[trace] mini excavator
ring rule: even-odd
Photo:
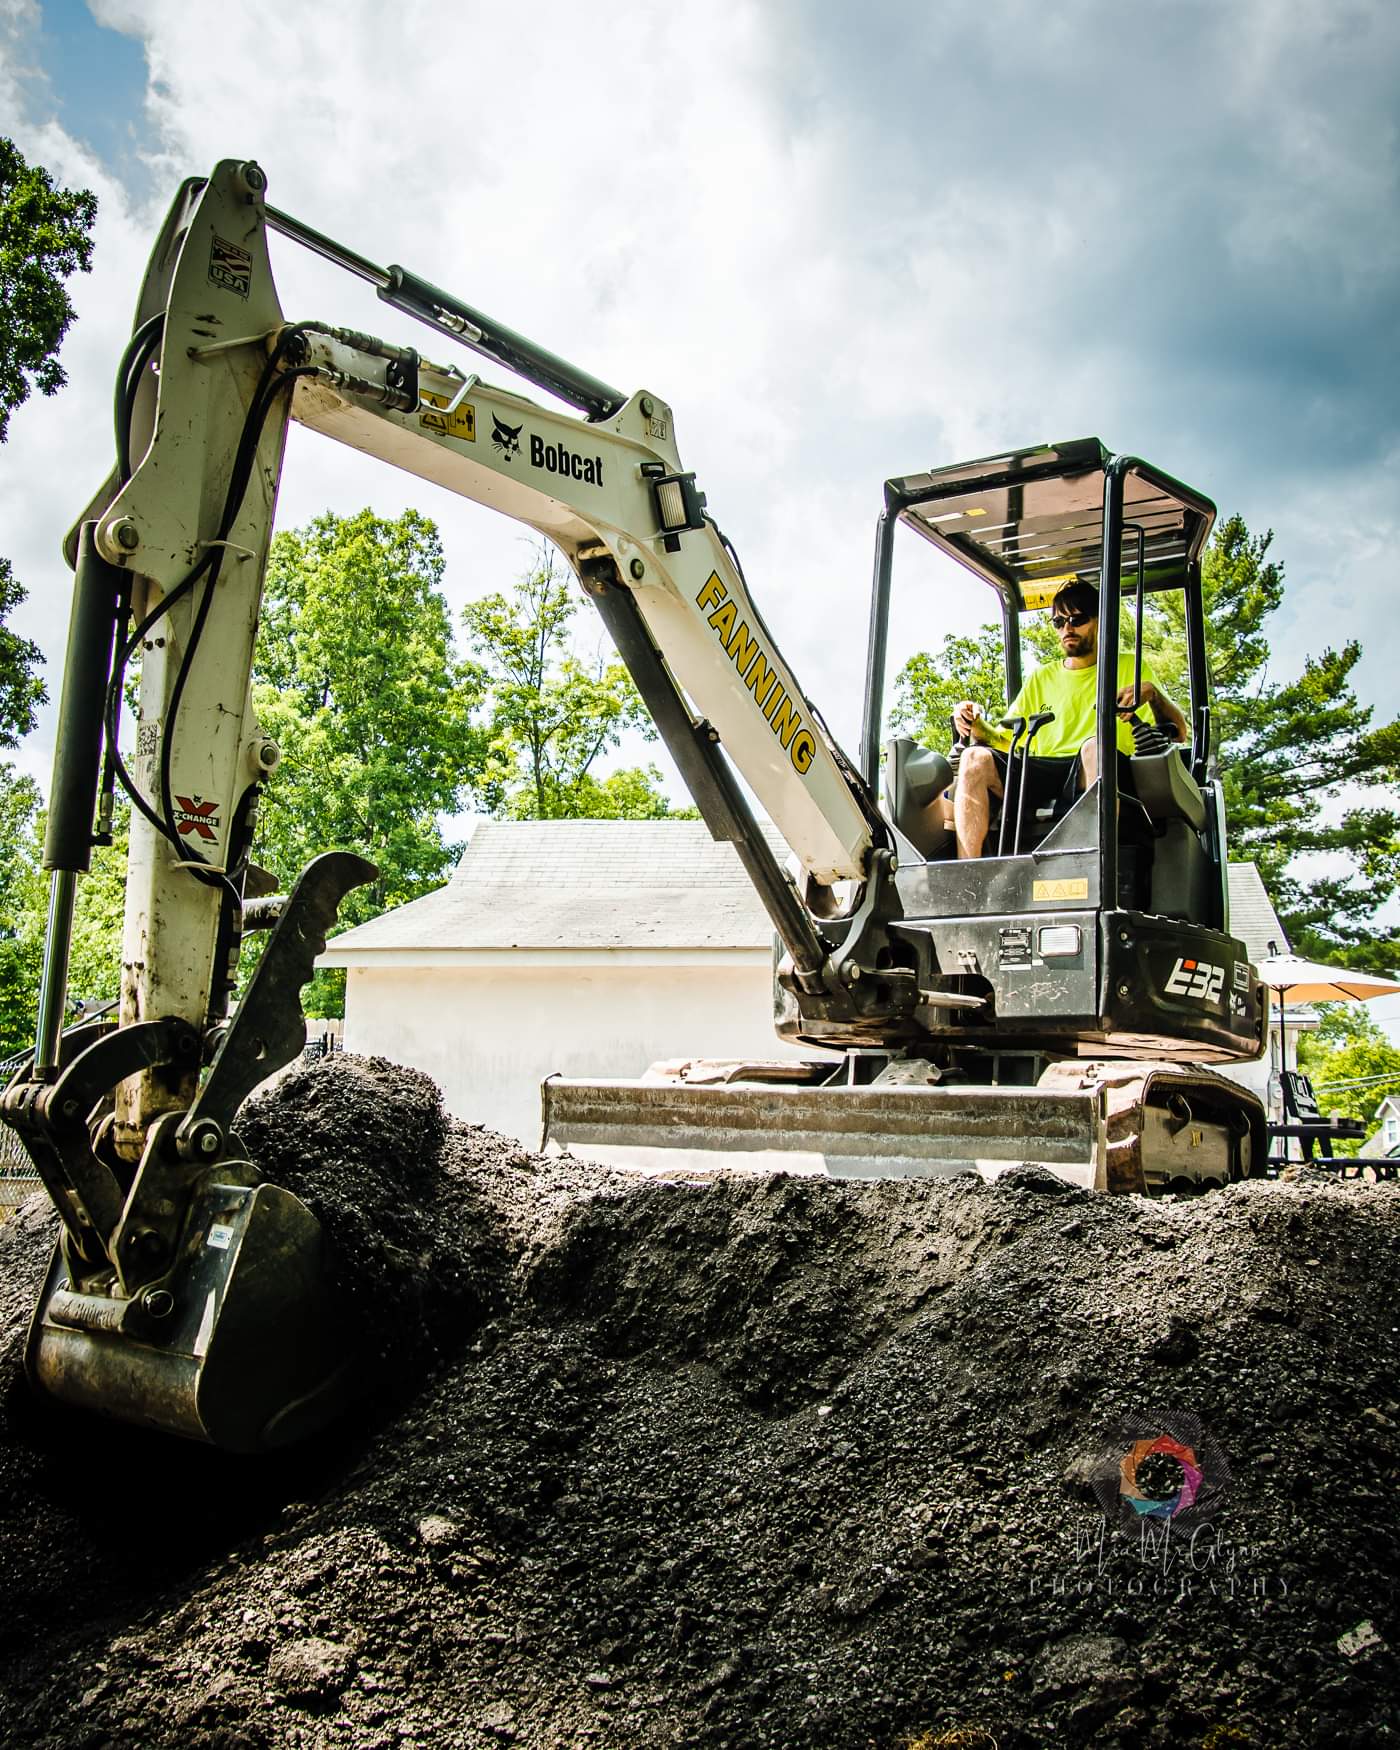
[[[1214,506],[1173,477],[1091,440],[1045,445],[887,481],[879,520],[860,760],[841,751],[781,654],[676,444],[671,409],[653,392],[621,393],[402,267],[382,268],[268,204],[260,166],[232,159],[181,188],[155,247],[116,384],[116,466],[66,540],[75,583],[45,850],[52,888],[34,1053],[3,1092],[3,1116],[23,1140],[61,1219],[61,1236],[31,1325],[26,1362],[33,1383],[59,1400],[241,1452],[302,1437],[339,1411],[363,1377],[328,1275],[325,1232],[304,1202],[262,1178],[237,1141],[238,1108],[305,1040],[300,994],[346,893],[376,872],[353,848],[329,848],[280,896],[250,861],[258,802],[280,759],[251,711],[250,672],[288,419],[520,520],[560,549],[615,642],[711,833],[733,845],[776,931],[776,1031],[824,1055],[778,1064],[692,1064],[630,1082],[547,1082],[543,1096],[547,1136],[591,1148],[674,1149],[875,1175],[990,1170],[1029,1160],[1100,1190],[1183,1190],[1245,1178],[1264,1157],[1260,1103],[1211,1067],[1259,1055],[1265,1020],[1257,977],[1228,926],[1221,786],[1213,775],[1200,571]],[[924,805],[952,779],[944,757],[903,739],[879,745],[894,536],[902,526],[990,586],[1003,618],[1008,700],[1020,682],[1020,621],[1069,577],[1100,587],[1099,780],[1046,817],[1017,806],[977,860],[957,860]],[[1146,593],[1183,597],[1190,679],[1190,744],[1141,751],[1127,793],[1113,752],[1121,598],[1136,591],[1139,659]],[[563,403],[564,411],[357,328],[283,318],[268,260],[272,230],[368,282],[381,301]],[[110,827],[118,785],[132,801],[119,1017],[62,1029],[75,886]],[[233,1001],[244,934],[271,932],[243,996]],[[775,859],[738,774],[791,848],[794,873]],[[133,747],[118,746],[127,675],[139,664]]]

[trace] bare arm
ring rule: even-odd
[[[1120,713],[1130,715],[1144,705],[1149,707],[1157,724],[1170,733],[1175,741],[1184,742],[1188,739],[1188,731],[1184,715],[1175,702],[1154,682],[1144,680],[1139,696],[1135,701],[1131,684],[1120,689],[1117,700]]]

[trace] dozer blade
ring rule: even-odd
[[[215,1182],[203,1185],[191,1199],[175,1266],[157,1285],[129,1298],[71,1288],[62,1246],[57,1249],[30,1328],[25,1362],[32,1384],[66,1403],[240,1452],[262,1451],[296,1440],[324,1423],[356,1395],[357,1384],[345,1317],[326,1275],[324,1234],[318,1221],[295,1196],[278,1186]]]
[[[892,1062],[879,1080],[867,1086],[814,1085],[816,1076],[830,1077],[830,1064],[690,1062],[661,1063],[638,1080],[547,1080],[542,1087],[544,1146],[574,1146],[602,1162],[645,1172],[713,1171],[718,1168],[792,1172],[865,1179],[941,1176],[971,1170],[991,1179],[1016,1166],[1040,1166],[1069,1183],[1097,1191],[1182,1194],[1217,1188],[1259,1172],[1265,1159],[1263,1106],[1255,1094],[1207,1068],[1136,1060],[1052,1064],[1036,1086],[939,1085],[918,1060]]]
[[[940,1176],[975,1170],[990,1176],[1027,1163],[1043,1165],[1056,1175],[1086,1188],[1105,1188],[1104,1098],[1097,1090],[1053,1091],[913,1085],[811,1087],[740,1081],[725,1083],[649,1079],[594,1081],[551,1078],[542,1088],[544,1143],[575,1147],[595,1159],[644,1171],[713,1170],[718,1166],[863,1179]]]

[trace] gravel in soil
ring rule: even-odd
[[[1091,1196],[1030,1170],[1002,1178],[848,1184],[780,1175],[638,1180],[446,1120],[429,1081],[388,1063],[340,1056],[298,1069],[245,1114],[239,1133],[263,1171],[307,1199],[326,1225],[382,1384],[354,1416],[295,1452],[251,1463],[34,1402],[20,1377],[24,1331],[54,1233],[46,1204],[34,1200],[0,1230],[0,1736],[6,1744],[75,1747],[712,1747],[1193,1746],[1374,1746],[1397,1741],[1397,1279],[1400,1191],[1308,1175],[1183,1203]],[[1134,1439],[1172,1430],[1201,1471],[1196,1502],[1144,1540],[1116,1469]],[[1180,1500],[1189,1462],[1158,1455],[1152,1491]]]

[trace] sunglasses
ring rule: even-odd
[[[1051,625],[1058,630],[1067,626],[1079,627],[1096,617],[1091,613],[1085,612],[1066,612],[1059,614],[1051,614]]]

